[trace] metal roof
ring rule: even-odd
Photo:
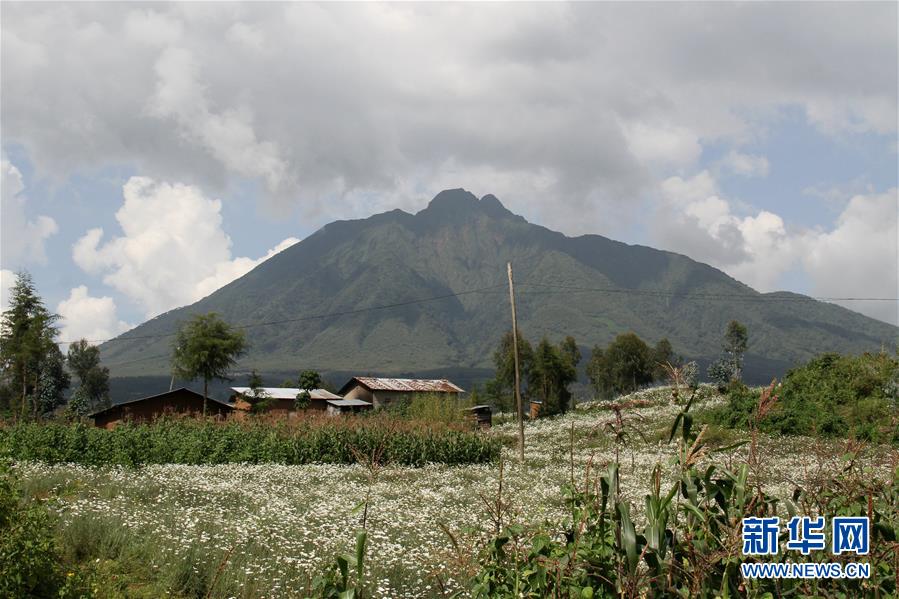
[[[364,377],[354,377],[341,389],[341,393],[348,391],[354,381],[373,391],[417,392],[422,393],[433,392],[460,393],[464,390],[446,379],[416,379],[394,378]]]
[[[294,400],[303,389],[297,388],[284,388],[262,387],[258,389],[264,392],[268,398],[277,399],[285,399]],[[324,389],[309,390],[310,398],[328,400],[337,399],[341,399],[341,397]],[[244,394],[252,392],[250,387],[232,387],[231,390],[239,394]]]
[[[125,401],[114,404],[107,408],[102,409],[87,415],[87,417],[94,417],[111,410],[121,407],[126,406],[152,399],[163,397],[167,395],[177,394],[182,392],[186,392],[195,396],[201,401],[204,399],[202,394],[184,387],[181,387],[176,389],[153,395]],[[212,397],[207,397],[207,400],[226,407],[230,409],[234,409],[234,405],[230,403],[219,400]]]
[[[333,405],[337,407],[371,407],[372,404],[363,400],[355,399],[339,399],[335,400],[329,400],[326,402],[330,405]]]

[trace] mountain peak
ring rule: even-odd
[[[443,190],[431,200],[427,207],[418,213],[418,215],[436,219],[465,217],[475,214],[483,214],[495,218],[506,218],[510,217],[519,218],[510,211],[492,194],[488,194],[479,199],[472,193],[462,188]]]
[[[440,191],[429,203],[425,211],[461,210],[476,208],[478,204],[478,198],[470,192],[461,188]]]

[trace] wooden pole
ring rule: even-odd
[[[511,261],[507,265],[513,332],[513,343],[515,386],[515,393],[518,416],[519,430],[519,456],[522,463],[524,462],[524,422],[523,424],[524,413],[520,390],[520,375],[519,356],[517,338],[518,329],[517,324],[514,290],[513,275]]]

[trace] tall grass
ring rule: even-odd
[[[16,460],[31,460],[55,463],[64,462],[91,465],[191,464],[258,463],[300,464],[319,463],[347,464],[356,462],[359,455],[370,455],[377,450],[385,463],[419,466],[429,463],[460,464],[492,462],[499,455],[499,444],[485,435],[440,423],[429,423],[399,419],[385,414],[371,417],[348,418],[312,417],[291,421],[254,420],[221,422],[184,418],[163,419],[153,424],[121,424],[111,431],[81,424],[23,423],[0,427],[0,454]]]

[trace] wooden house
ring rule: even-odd
[[[443,395],[456,399],[464,390],[446,379],[414,379],[392,378],[362,377],[353,377],[343,386],[339,392],[345,399],[358,399],[371,403],[375,409],[382,408],[399,399],[409,399],[416,395],[431,394]]]
[[[204,399],[202,394],[185,388],[179,388],[170,391],[117,404],[89,415],[93,419],[96,426],[108,429],[114,428],[117,424],[124,421],[138,422],[150,422],[166,414],[183,414],[202,415],[204,411]],[[234,406],[210,397],[206,400],[206,415],[211,416],[226,417],[233,412]]]

